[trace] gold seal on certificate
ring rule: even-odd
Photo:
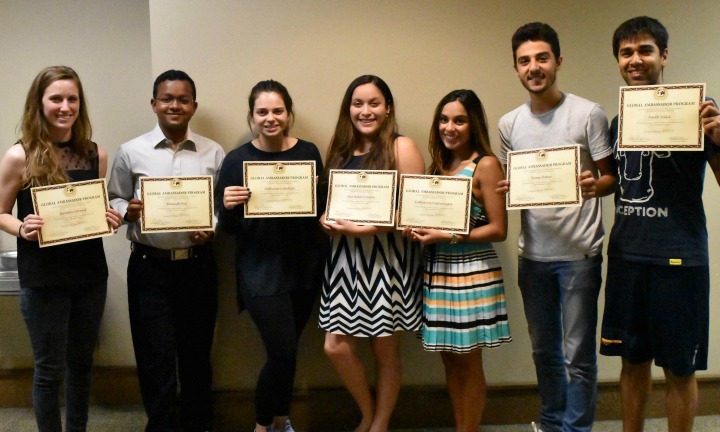
[[[143,209],[140,221],[141,221],[141,233],[194,231],[203,230],[214,230],[213,209],[214,209],[213,176],[180,176],[178,177],[140,177],[140,198],[143,203]]]
[[[398,216],[398,229],[411,228],[422,228],[435,229],[451,233],[465,234],[469,232],[472,191],[472,179],[468,177],[424,175],[410,175],[402,174],[400,181]]]
[[[298,217],[317,216],[316,191],[316,166],[315,161],[285,161],[263,162],[251,162],[245,161],[243,165],[244,183],[252,192],[252,196],[244,206],[244,217],[249,218],[276,217]]]
[[[510,182],[509,192],[506,196],[506,204],[508,209],[524,209],[581,206],[581,192],[578,178],[579,172],[580,145],[567,145],[569,146],[550,147],[539,149],[515,151],[507,152],[507,178]]]
[[[655,150],[676,151],[702,151],[704,146],[704,136],[702,120],[699,113],[699,106],[705,99],[706,84],[679,84],[675,85],[664,85],[620,87],[618,135],[618,151],[651,151]]]
[[[104,179],[93,180],[30,188],[35,213],[43,218],[43,226],[40,230],[38,237],[39,247],[51,246],[111,235],[113,231],[106,218],[106,212],[109,207],[106,183]]]
[[[350,221],[362,225],[395,226],[395,211],[397,171],[391,170],[338,170],[332,169],[329,174],[329,185],[325,221],[333,224],[337,218]]]

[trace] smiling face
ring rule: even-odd
[[[471,128],[467,112],[464,106],[458,101],[448,102],[443,108],[438,121],[439,133],[445,148],[451,151],[461,151],[469,145],[471,134]]]
[[[72,127],[76,120],[80,109],[80,100],[78,87],[74,80],[57,80],[50,84],[43,93],[42,102],[43,115],[48,124],[50,133],[54,141],[61,142],[68,141],[72,136]]]
[[[384,96],[378,87],[371,83],[368,83],[357,87],[353,92],[350,107],[350,115],[352,123],[359,134],[367,137],[371,137],[377,135],[381,128],[389,111]]]
[[[634,38],[621,41],[618,50],[618,65],[621,75],[627,84],[632,86],[643,85],[651,85],[662,84],[663,80],[662,73],[667,60],[668,51],[667,47],[662,53],[653,38],[649,35],[641,34]]]
[[[160,83],[157,88],[157,97],[151,100],[152,109],[157,116],[160,127],[164,132],[183,133],[187,130],[188,125],[196,110],[198,104],[193,100],[192,91],[192,87],[189,82],[182,80],[167,80]],[[181,100],[185,102],[190,101],[190,103],[186,104],[181,103]],[[169,103],[163,102],[163,100],[169,100]]]
[[[252,114],[252,123],[258,134],[268,138],[272,138],[284,135],[288,125],[288,120],[289,116],[282,96],[276,92],[261,92],[256,98],[254,102],[254,108]]]
[[[555,86],[556,78],[556,74],[560,67],[562,61],[562,57],[556,58],[549,43],[542,41],[526,41],[519,46],[516,51],[516,60],[515,69],[522,85],[530,92],[536,94],[541,94]]]

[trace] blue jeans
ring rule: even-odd
[[[597,301],[602,280],[601,274],[602,254],[576,261],[540,262],[519,257],[518,278],[531,340],[541,403],[540,421],[544,432],[590,431],[594,420],[597,395],[597,364],[596,347]]]
[[[64,376],[65,384],[66,432],[82,432],[86,430],[93,358],[106,298],[106,282],[86,285],[66,287],[22,288],[20,294],[20,308],[29,333],[34,359],[34,372],[32,393],[33,405],[39,432],[62,432],[59,402],[59,389]]]

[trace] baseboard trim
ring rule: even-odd
[[[359,418],[357,409],[348,392],[341,388],[314,388],[296,391],[291,415],[299,430],[316,431],[335,429],[351,429]],[[392,420],[393,428],[446,427],[453,424],[452,411],[445,386],[403,386]],[[506,424],[529,423],[536,418],[539,405],[536,385],[514,385],[510,386],[491,386],[488,390],[488,398],[483,420],[484,424]],[[142,403],[135,369],[128,367],[99,367],[94,370],[91,400],[94,405],[132,405]],[[249,390],[218,390],[214,392],[215,401],[216,425],[217,431],[251,429],[254,423],[253,392]],[[31,407],[32,369],[0,369],[0,407]],[[599,398],[597,408],[597,420],[620,419],[619,386],[615,381],[599,384]],[[704,377],[699,379],[700,405],[697,415],[720,415],[720,377]],[[654,385],[647,409],[647,417],[664,417],[664,394],[666,387],[664,381],[656,381]]]

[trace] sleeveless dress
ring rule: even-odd
[[[319,319],[319,327],[327,332],[359,337],[388,336],[397,331],[415,331],[421,328],[421,294],[422,275],[420,266],[421,252],[418,244],[410,241],[395,230],[389,233],[359,238],[337,236],[332,238],[330,254],[326,262],[322,289]],[[344,169],[359,169],[364,156],[355,156]]]
[[[17,237],[18,261],[18,273],[21,287],[26,288],[45,287],[49,286],[58,287],[62,286],[71,287],[83,284],[101,283],[107,280],[108,274],[102,239],[98,238],[48,247],[40,248],[37,241],[30,241]],[[60,143],[58,147],[59,163],[65,169],[70,182],[99,179],[97,145],[95,145],[86,159],[74,152],[68,143]],[[21,220],[29,214],[34,213],[30,188],[20,190],[17,196],[17,217]]]
[[[501,265],[497,255],[491,243],[436,243],[425,248],[424,256],[423,305],[424,319],[422,333],[424,349],[430,351],[448,351],[458,353],[465,353],[481,347],[495,347],[512,340],[509,329]],[[470,229],[487,224],[488,220],[483,206],[473,197],[471,206]],[[456,175],[472,178],[476,166],[481,157],[477,157]]]

